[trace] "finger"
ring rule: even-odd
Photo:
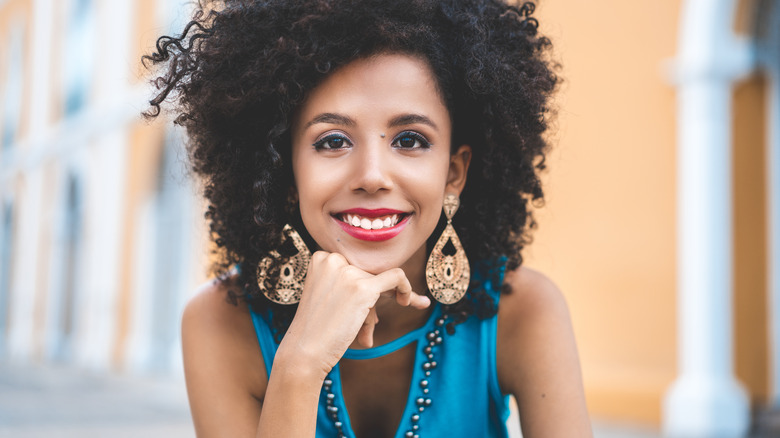
[[[412,293],[411,296],[411,304],[410,302],[411,307],[418,309],[425,309],[431,305],[431,301],[429,297],[425,295],[421,295],[416,293]]]
[[[367,348],[371,348],[373,345],[373,337],[374,329],[377,323],[378,323],[378,319],[375,308],[372,307],[369,312],[367,317],[358,333],[358,342],[362,347]]]
[[[409,281],[402,269],[396,268],[381,273],[374,277],[374,280],[379,288],[384,291],[394,291],[397,303],[402,306],[409,306],[412,301],[413,290]]]

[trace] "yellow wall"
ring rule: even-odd
[[[738,377],[747,388],[753,403],[759,406],[767,402],[769,385],[768,369],[767,282],[768,275],[766,245],[768,238],[766,231],[767,224],[765,155],[766,141],[766,127],[765,96],[767,92],[766,82],[762,76],[756,74],[734,89],[734,142],[733,153],[734,207],[733,211],[734,235],[734,303],[735,333],[735,370]]]
[[[676,373],[675,162],[675,93],[662,74],[663,62],[675,55],[680,1],[632,2],[612,0],[595,4],[586,1],[540,2],[541,31],[552,38],[564,83],[558,97],[559,115],[546,183],[547,205],[537,213],[539,227],[534,243],[526,250],[527,264],[545,271],[562,289],[569,302],[578,340],[589,407],[594,416],[654,423],[660,422],[660,400]]]

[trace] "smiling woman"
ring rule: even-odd
[[[159,90],[148,116],[154,117],[168,98],[180,111],[176,121],[188,129],[193,167],[205,180],[211,230],[220,253],[216,278],[187,305],[182,326],[185,370],[193,418],[199,436],[437,437],[507,436],[508,395],[517,397],[525,437],[590,436],[577,355],[565,302],[553,284],[541,274],[522,267],[521,251],[532,225],[529,204],[543,197],[538,173],[544,168],[548,99],[557,81],[546,55],[550,42],[538,34],[531,2],[518,7],[494,0],[404,1],[227,1],[214,5],[205,2],[180,37],[162,37],[148,61],[167,68],[155,82]]]

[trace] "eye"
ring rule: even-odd
[[[316,150],[337,150],[351,147],[352,144],[348,138],[341,134],[333,133],[326,136],[316,141],[312,144]]]
[[[410,131],[405,131],[396,136],[392,144],[401,149],[418,149],[422,148],[425,149],[430,148],[431,144],[425,137],[418,133]]]

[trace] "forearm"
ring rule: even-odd
[[[316,419],[320,392],[325,376],[322,372],[300,364],[300,361],[291,361],[286,359],[284,355],[277,355],[267,386],[256,437],[293,436],[298,437],[315,437]]]

